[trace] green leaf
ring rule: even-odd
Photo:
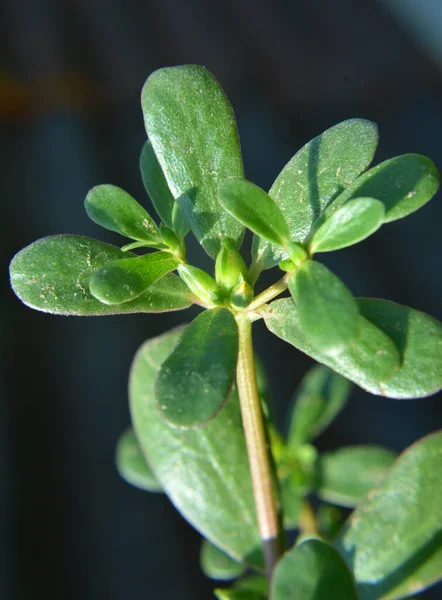
[[[356,303],[350,292],[342,282],[322,264],[315,261],[307,261],[289,279],[288,283],[290,292],[297,306],[302,329],[312,345],[326,355],[336,355],[343,351],[356,337],[358,321],[358,311]]]
[[[237,220],[252,231],[267,240],[277,245],[286,247],[290,242],[290,233],[287,224],[281,211],[275,202],[260,188],[247,180],[239,179],[230,179],[219,186],[218,193],[218,198],[221,205]]]
[[[185,428],[201,426],[214,418],[226,401],[231,391],[235,376],[238,348],[238,334],[236,322],[231,312],[223,307],[203,312],[188,326],[178,344],[159,370],[155,390],[159,410],[163,418],[173,425]]]
[[[226,290],[230,290],[243,282],[248,280],[248,272],[246,264],[238,251],[235,247],[233,241],[226,238],[223,242],[219,253],[216,259],[215,268],[215,276],[217,284]]]
[[[304,335],[300,326],[298,311],[290,299],[274,301],[266,311],[262,311],[267,327],[277,336],[287,341],[319,362],[323,363],[371,393],[399,399],[424,397],[435,393],[442,388],[442,324],[421,312],[384,300],[370,299],[358,299],[357,303],[360,311],[365,318],[361,317],[358,341],[350,348],[336,357],[325,356],[313,348]],[[394,370],[394,355],[391,339],[399,352],[400,366]],[[382,373],[390,375],[388,379],[381,377]],[[384,332],[384,343],[380,346]]]
[[[292,241],[303,243],[307,239],[313,224],[319,217],[327,205],[368,167],[374,155],[378,141],[377,127],[374,123],[361,119],[349,119],[329,129],[305,145],[286,165],[269,191],[269,195],[278,205],[283,213],[289,227]],[[272,267],[287,256],[280,248],[271,245],[267,241],[255,238],[253,244],[253,260],[264,269]],[[357,194],[368,196],[372,194]]]
[[[144,186],[152,202],[157,213],[165,225],[171,229],[177,234],[179,238],[184,238],[189,231],[189,227],[174,198],[172,193],[169,188],[160,165],[153,150],[151,143],[148,139],[143,146],[140,158],[140,169]]]
[[[382,482],[352,514],[337,543],[337,548],[354,572],[360,600],[393,599],[403,598],[423,590],[442,578],[442,505],[441,500],[442,462],[442,430],[420,440],[405,451],[398,459]]]
[[[160,367],[178,343],[184,329],[180,328],[148,341],[141,347],[136,356],[130,373],[129,390],[132,419],[136,433],[144,453],[157,478],[175,506],[191,524],[199,530],[201,534],[237,561],[242,561],[260,547],[260,539],[256,518],[250,475],[237,393],[233,392],[224,407],[215,419],[202,428],[184,431],[168,424],[158,412],[154,391],[154,382]]]
[[[201,546],[200,559],[201,569],[207,577],[217,580],[229,580],[240,576],[245,571],[245,565],[235,561],[224,552],[219,549],[207,540],[203,540]]]
[[[215,280],[207,273],[201,269],[198,268],[191,265],[179,265],[178,269],[178,273],[189,289],[197,297],[206,305],[210,307],[215,306],[215,300],[220,291]]]
[[[384,222],[385,211],[383,203],[372,198],[356,198],[345,204],[331,215],[317,230],[313,236],[309,248],[311,253],[332,251],[347,247],[361,241],[369,236],[377,230]]]
[[[13,259],[10,266],[11,285],[18,297],[29,307],[45,312],[62,315],[93,316],[146,312],[163,312],[183,309],[188,307],[196,300],[187,287],[177,276],[170,274],[157,281],[143,294],[134,300],[120,305],[106,305],[94,298],[90,292],[89,286],[92,275],[106,265],[116,260],[122,259],[128,256],[118,248],[83,236],[67,235],[57,235],[41,239],[21,250]]]
[[[334,419],[342,409],[347,400],[351,386],[347,379],[335,373],[330,369],[322,365],[315,365],[303,378],[294,396],[287,446],[294,448],[310,442],[318,436]]]
[[[390,222],[404,217],[417,210],[432,198],[438,189],[440,180],[438,171],[432,162],[426,157],[414,154],[407,154],[390,159],[371,169],[360,177],[340,195],[336,199],[327,210],[327,214],[332,214],[344,204],[353,198],[361,196],[375,198],[382,202],[385,207],[385,222]]]
[[[187,65],[156,70],[147,80],[142,91],[142,105],[147,133],[171,191],[193,232],[208,254],[215,258],[219,250],[222,237],[231,237],[238,247],[243,234],[243,227],[222,208],[217,200],[218,184],[228,178],[244,176],[238,135],[233,111],[221,87],[214,77],[203,66]]]
[[[170,254],[162,252],[156,252],[142,256],[114,261],[101,268],[92,275],[89,286],[91,294],[100,301],[110,305],[123,303],[135,299],[143,293],[155,282],[178,266],[179,260]]]
[[[117,444],[116,455],[116,464],[118,472],[125,481],[134,486],[150,492],[162,492],[161,484],[159,484],[147,463],[143,455],[137,439],[132,428],[128,428],[120,437]]]
[[[293,530],[299,528],[299,520],[304,499],[303,496],[304,489],[297,485],[293,477],[289,477],[282,482],[281,483],[281,490],[283,510],[283,518],[284,530]]]
[[[322,454],[317,464],[316,479],[317,494],[324,500],[341,506],[352,507],[356,506],[381,479],[385,474],[395,459],[395,454],[389,450],[378,446],[361,446],[346,447]]]
[[[218,600],[267,600],[268,596],[268,584],[266,578],[258,575],[251,575],[240,580],[231,588],[218,589],[214,590],[215,595]]]
[[[86,212],[92,221],[107,229],[141,242],[160,244],[162,240],[157,226],[145,209],[130,195],[122,189],[112,185],[107,184],[94,187],[88,193],[85,200]]]
[[[332,547],[318,539],[309,539],[294,547],[285,554],[276,566],[271,585],[271,600],[357,600],[355,586],[351,575],[344,562],[339,555]]]

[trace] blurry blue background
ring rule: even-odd
[[[50,316],[28,310],[13,295],[6,282],[6,267],[15,252],[41,236],[63,232],[78,233],[120,244],[121,240],[88,221],[82,202],[89,188],[98,183],[113,183],[126,189],[142,202],[147,202],[138,171],[138,157],[145,137],[139,100],[140,90],[147,76],[158,67],[186,63],[203,64],[217,76],[232,101],[239,125],[247,178],[268,189],[280,170],[301,145],[338,121],[355,116],[372,119],[379,124],[381,140],[376,162],[403,152],[428,154],[442,170],[442,4],[437,0],[427,1],[277,0],[208,1],[152,0],[4,0],[0,6],[0,142],[4,270],[1,320],[3,367],[0,431],[0,457],[3,482],[0,493],[0,597],[9,600],[176,598],[196,600],[210,598],[214,585],[203,577],[198,566],[199,538],[163,496],[149,495],[128,486],[116,474],[113,452],[118,435],[128,425],[127,376],[133,354],[143,341],[191,317],[191,313],[79,319]],[[410,218],[388,225],[364,243],[326,257],[326,262],[342,277],[356,295],[377,296],[401,302],[442,318],[441,238],[442,206],[440,193],[429,205]],[[355,388],[350,404],[319,441],[321,449],[354,443],[381,443],[398,450],[442,425],[441,395],[417,401],[395,401],[371,396]],[[260,322],[256,327],[256,345],[269,369],[280,425],[293,388],[313,361],[271,336]],[[440,585],[422,598],[441,598]]]

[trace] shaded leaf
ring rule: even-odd
[[[86,212],[92,221],[105,228],[132,239],[148,243],[160,244],[162,240],[157,226],[145,209],[130,195],[122,189],[112,185],[106,184],[94,187],[88,193],[85,200]]]
[[[163,490],[148,465],[139,445],[138,441],[132,428],[128,428],[120,437],[117,444],[116,453],[116,464],[118,471],[122,478],[130,484],[141,489],[151,492],[160,492]]]
[[[307,354],[341,374],[371,393],[400,399],[425,397],[437,392],[442,386],[442,326],[438,321],[418,311],[385,300],[369,299],[357,299],[359,310],[368,317],[360,323],[360,337],[371,337],[374,332],[373,327],[377,329],[372,338],[374,342],[384,332],[385,341],[392,340],[400,355],[401,363],[388,380],[383,381],[373,375],[383,373],[391,372],[394,365],[392,350],[387,344],[380,353],[378,345],[373,344],[372,361],[365,351],[362,360],[358,342],[337,357],[328,357],[313,349],[302,333],[296,308],[290,300],[276,300],[263,314],[268,328],[279,337],[287,341]]]
[[[90,292],[89,286],[92,275],[110,262],[128,257],[118,248],[83,236],[69,235],[57,235],[41,239],[21,250],[13,259],[10,266],[11,285],[15,293],[27,306],[48,313],[63,315],[93,316],[145,312],[163,312],[183,309],[188,307],[196,300],[187,287],[177,276],[170,274],[157,281],[143,294],[134,300],[118,305],[106,305],[94,298]]]
[[[214,591],[215,595],[218,600],[267,600],[268,596],[268,585],[267,581],[264,577],[257,575],[252,575],[239,580],[232,588],[217,589]]]
[[[233,238],[238,247],[243,235],[243,227],[221,207],[217,200],[217,191],[219,183],[231,177],[243,177],[243,168],[238,135],[233,111],[221,87],[214,77],[203,67],[194,64],[157,70],[147,79],[142,92],[142,105],[147,133],[171,191],[193,232],[208,254],[214,258],[218,253],[223,236]]]
[[[277,178],[269,192],[270,197],[278,204],[288,224],[292,241],[303,243],[307,238],[312,226],[332,199],[356,179],[369,165],[374,155],[378,141],[377,127],[374,123],[361,119],[349,119],[329,129],[306,144],[288,163]],[[263,269],[270,268],[287,256],[280,249],[259,238],[254,238],[253,245],[254,262],[260,264]],[[371,194],[358,194],[367,196]]]
[[[296,304],[302,329],[312,345],[326,355],[336,355],[346,348],[357,335],[358,311],[356,303],[348,288],[332,273],[323,265],[315,261],[307,261],[288,280],[289,290]]]
[[[271,600],[357,600],[355,586],[351,575],[344,562],[334,548],[318,539],[308,539],[287,552],[278,563],[275,569],[271,585]]]
[[[392,599],[403,598],[419,592],[442,578],[442,505],[440,501],[442,489],[442,430],[420,440],[405,451],[398,459],[382,482],[352,514],[337,543],[337,548],[354,572],[360,600]]]
[[[143,450],[157,478],[175,506],[192,525],[205,537],[236,560],[241,561],[260,547],[260,542],[239,405],[237,393],[233,392],[228,401],[215,419],[202,428],[184,431],[168,424],[158,412],[154,391],[154,383],[158,370],[177,344],[182,334],[182,327],[146,342],[137,353],[131,370],[129,388],[132,418],[135,430]]]
[[[238,351],[238,334],[236,322],[231,312],[223,308],[203,311],[188,327],[173,351],[160,368],[156,382],[155,390],[158,406],[162,416],[168,422],[180,427],[198,427],[210,420],[218,413],[230,394],[235,376]]]
[[[200,559],[201,569],[207,577],[217,580],[228,580],[233,579],[239,576],[244,572],[245,568],[244,564],[236,562],[230,557],[207,540],[203,540],[201,546]]]
[[[173,195],[169,188],[160,165],[153,150],[151,143],[148,139],[143,146],[140,158],[140,169],[144,186],[152,202],[157,213],[164,224],[175,232],[179,238],[184,238],[189,230],[189,227],[175,200]]]
[[[162,252],[156,252],[137,257],[121,259],[108,264],[92,274],[89,286],[91,294],[100,301],[106,304],[120,304],[135,299],[143,293],[155,282],[178,266],[179,260],[171,254]]]
[[[331,214],[330,218],[324,221],[314,234],[310,244],[310,253],[333,251],[347,247],[361,241],[369,236],[377,230],[384,222],[385,211],[383,203],[372,198],[356,198],[346,203],[337,210]]]
[[[356,506],[380,480],[385,474],[395,459],[395,454],[390,450],[377,446],[360,446],[344,447],[321,455],[317,464],[316,473],[316,480],[317,494],[324,500],[341,506],[352,507]]]
[[[347,400],[350,389],[350,384],[348,380],[322,365],[314,365],[303,378],[294,396],[287,446],[294,448],[311,441],[319,435],[334,419],[341,410]]]
[[[327,210],[327,214],[332,214],[344,204],[353,198],[361,196],[375,198],[382,202],[385,207],[385,222],[393,221],[404,217],[417,210],[432,198],[439,186],[439,174],[432,161],[423,156],[412,154],[406,154],[387,160],[368,171],[360,177],[340,195],[336,199]]]
[[[281,211],[277,205],[262,189],[250,182],[242,179],[229,179],[220,185],[218,192],[218,198],[221,205],[237,220],[256,234],[277,245],[286,246],[290,241],[290,233],[287,224]]]

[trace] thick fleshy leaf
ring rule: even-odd
[[[311,253],[332,251],[347,247],[361,241],[369,236],[377,230],[384,222],[385,211],[383,203],[372,198],[355,198],[342,206],[327,219],[322,224],[313,235],[309,248]]]
[[[141,489],[152,492],[162,492],[161,486],[155,477],[147,463],[134,432],[132,428],[128,428],[120,437],[117,444],[116,455],[116,465],[119,473],[123,479],[132,485]]]
[[[219,292],[220,291],[215,280],[207,273],[201,269],[192,265],[179,265],[178,272],[180,276],[191,292],[203,302],[207,306],[215,306],[214,299]]]
[[[173,195],[169,188],[151,144],[148,139],[143,146],[140,158],[140,169],[144,186],[152,202],[157,213],[160,217],[163,223],[177,234],[179,238],[184,238],[189,230],[189,227],[175,200]]]
[[[260,188],[247,180],[239,179],[231,179],[219,185],[218,198],[221,205],[237,220],[256,234],[273,243],[285,247],[290,241],[290,233],[287,224],[281,211],[275,202]]]
[[[238,332],[235,320],[231,312],[223,308],[204,311],[188,326],[178,344],[159,370],[155,390],[158,406],[162,416],[170,423],[182,428],[199,427],[215,417],[227,399],[231,391],[235,376],[238,351]]]
[[[271,585],[271,600],[357,600],[354,581],[344,562],[334,548],[318,539],[309,539],[294,547],[285,554],[276,566]]]
[[[395,599],[407,597],[424,589],[442,578],[442,505],[441,501],[442,485],[442,430],[420,440],[405,451],[398,459],[382,482],[353,513],[337,542],[337,548],[353,571],[356,580],[359,600]]]
[[[363,500],[370,490],[376,486],[394,461],[395,455],[391,450],[377,446],[361,446],[342,447],[335,451],[327,452],[321,455],[316,466],[316,492],[322,499],[334,504],[349,507],[353,507]]]
[[[207,540],[203,540],[201,546],[200,559],[201,569],[207,577],[217,580],[229,580],[240,576],[245,571],[245,565],[234,560],[224,552],[222,551]]]
[[[288,283],[290,292],[296,304],[303,332],[313,346],[326,355],[337,355],[343,350],[356,338],[358,322],[358,310],[355,300],[348,289],[337,276],[332,273],[323,265],[315,261],[307,261],[289,279]]]
[[[323,365],[314,365],[303,378],[294,396],[287,443],[289,447],[296,448],[303,444],[308,443],[318,436],[334,419],[342,409],[348,397],[351,385],[348,380]]]
[[[182,280],[173,274],[167,275],[155,283],[143,294],[134,300],[118,305],[106,305],[94,298],[90,292],[89,286],[92,275],[106,265],[116,260],[127,258],[128,254],[113,246],[86,237],[73,235],[57,235],[41,239],[23,249],[13,259],[10,266],[11,285],[15,293],[27,306],[45,312],[62,315],[94,316],[146,312],[163,312],[184,309],[191,305],[196,300]]]
[[[89,287],[91,294],[100,301],[110,305],[123,303],[135,299],[143,293],[155,282],[178,266],[179,260],[171,254],[162,252],[156,252],[142,256],[114,261],[101,268],[92,275]]]
[[[426,157],[414,154],[406,154],[387,160],[366,172],[342,193],[336,199],[327,210],[328,215],[332,214],[348,201],[360,196],[375,198],[382,202],[385,207],[385,222],[393,221],[404,217],[417,210],[432,198],[438,189],[440,180],[439,174],[434,164]]]
[[[147,133],[171,191],[193,232],[208,254],[215,259],[220,247],[221,239],[225,236],[234,239],[238,246],[243,236],[243,227],[221,207],[217,200],[217,191],[219,183],[231,177],[243,177],[243,167],[238,135],[233,111],[221,87],[214,77],[203,67],[194,64],[157,70],[147,79],[142,92],[142,105]]]
[[[162,240],[158,228],[153,220],[144,208],[130,195],[122,189],[113,185],[106,184],[93,187],[88,193],[85,200],[85,206],[88,216],[98,225],[132,239],[148,243],[160,244]]]
[[[305,145],[286,165],[270,189],[269,194],[281,209],[288,224],[292,241],[304,243],[310,232],[312,226],[332,199],[356,179],[368,166],[373,158],[378,141],[377,127],[374,123],[361,119],[349,119],[329,129]],[[264,269],[272,267],[287,256],[279,248],[271,245],[267,241],[255,238],[253,244],[253,260]]]
[[[268,600],[268,585],[267,581],[264,577],[257,575],[252,575],[240,580],[231,588],[217,589],[213,591],[218,600]]]
[[[300,325],[298,312],[291,299],[275,300],[267,310],[262,312],[267,326],[274,334],[290,343],[315,359],[336,371],[371,393],[399,399],[424,397],[435,393],[442,388],[442,325],[436,320],[421,312],[388,301],[375,299],[357,299],[359,310],[366,318],[360,317],[359,338],[349,349],[334,358],[317,352],[308,341],[303,333]],[[395,352],[399,352],[400,364],[398,368]]]
[[[181,328],[148,341],[138,351],[131,370],[129,388],[132,419],[137,437],[153,471],[173,503],[186,519],[214,544],[239,562],[260,548],[260,538],[256,519],[252,489],[238,397],[234,391],[216,418],[204,427],[185,431],[169,425],[158,412],[154,391],[154,384],[157,373],[178,342],[183,332]]]

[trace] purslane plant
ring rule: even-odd
[[[140,165],[143,182],[161,222],[157,223],[133,197],[114,185],[100,185],[89,191],[84,205],[92,221],[131,240],[120,248],[77,235],[52,236],[33,243],[15,256],[10,267],[12,289],[25,304],[43,312],[67,315],[100,315],[181,310],[195,303],[204,309],[192,322],[147,341],[137,353],[131,370],[129,391],[133,425],[117,443],[117,467],[127,481],[148,491],[164,491],[185,518],[202,533],[201,568],[213,579],[238,579],[233,585],[215,590],[218,599],[331,600],[394,600],[416,594],[442,578],[442,460],[442,430],[421,439],[396,459],[389,450],[374,446],[353,446],[320,455],[311,443],[337,415],[346,401],[351,381],[371,393],[399,399],[426,397],[442,389],[442,326],[436,320],[416,310],[381,299],[354,298],[345,284],[317,259],[321,253],[341,249],[364,240],[383,225],[413,213],[431,199],[439,187],[439,175],[431,160],[416,154],[399,155],[368,170],[378,142],[377,126],[364,119],[350,119],[333,127],[306,144],[283,169],[268,193],[245,179],[234,113],[218,82],[202,66],[187,66],[159,69],[148,78],[142,93],[142,106],[148,139],[142,151]],[[306,374],[292,404],[289,433],[284,438],[273,423],[266,375],[253,353],[252,323],[263,318],[268,330],[321,363]],[[191,231],[215,264],[212,274],[186,262],[185,236]],[[276,267],[284,273],[273,285],[256,295],[253,290],[263,270]],[[248,266],[239,250],[246,227],[253,233],[252,261]],[[298,530],[297,542],[287,551],[284,531]],[[338,506],[355,508],[346,523]],[[316,513],[307,498],[314,493],[319,499]]]

